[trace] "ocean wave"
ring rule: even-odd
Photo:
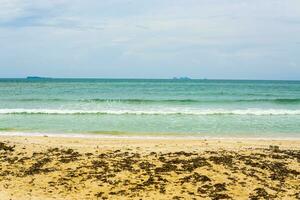
[[[274,99],[252,99],[238,100],[236,101],[243,102],[263,102],[278,103],[286,104],[293,103],[300,103],[300,98],[276,98]]]
[[[109,102],[126,103],[162,103],[194,103],[201,102],[201,100],[187,99],[151,99],[84,99],[78,101],[85,102]]]
[[[263,103],[263,102],[267,103],[282,104],[300,104],[300,98],[268,98],[246,99],[221,99],[217,100],[213,99],[162,99],[104,99],[99,98],[91,99],[61,99],[57,98],[53,99],[41,99],[35,98],[37,99],[10,99],[10,101],[29,102],[74,102],[95,103],[116,103],[137,104],[149,104],[154,103],[152,104],[158,103],[156,104],[163,103],[174,103],[174,104],[178,103],[182,104],[183,103],[189,104],[198,103],[254,103],[258,102]]]
[[[221,109],[193,110],[184,109],[154,110],[77,110],[55,109],[0,109],[0,114],[4,115],[5,114],[41,114],[64,115],[82,115],[87,114],[92,115],[90,114],[107,115],[300,115],[300,110],[275,109],[237,109],[229,110]]]

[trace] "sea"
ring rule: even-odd
[[[167,137],[232,138],[300,138],[300,81],[231,80],[145,79],[40,79],[0,79],[0,134],[33,134],[74,136],[72,135],[89,136],[136,137]]]

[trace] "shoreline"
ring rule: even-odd
[[[156,135],[152,135],[155,133],[146,134],[148,133],[142,133],[145,135],[138,135],[138,133],[130,133],[132,132],[124,133],[110,134],[106,132],[100,133],[102,132],[96,133],[54,133],[32,132],[15,132],[11,131],[11,132],[0,131],[0,137],[4,136],[11,137],[41,137],[64,138],[71,138],[94,139],[113,139],[136,140],[226,140],[235,140],[244,141],[242,140],[257,141],[300,141],[300,137],[271,137],[273,136],[265,137],[243,137],[227,136],[223,137],[211,136],[194,136],[186,134],[179,135],[168,133],[164,136],[161,134]]]

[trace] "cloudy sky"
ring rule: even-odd
[[[146,78],[169,78],[175,76],[189,76],[193,78],[268,79],[300,79],[300,0],[294,0],[123,0],[0,0],[0,77],[24,77],[30,75],[58,77]]]

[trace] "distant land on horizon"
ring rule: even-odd
[[[54,78],[47,77],[33,76],[27,76],[26,79],[30,80],[43,79],[52,79]]]
[[[59,77],[39,76],[27,76],[25,77],[0,77],[0,79],[16,79],[35,80],[47,80],[66,79],[93,79],[114,80],[112,79],[117,80],[222,80],[227,81],[225,80],[232,81],[289,81],[296,82],[300,81],[300,79],[293,79],[295,80],[289,79],[240,79],[220,78],[193,78],[186,76],[178,76],[166,78],[145,78],[139,77],[135,78],[129,77],[118,77],[114,78],[104,77]]]
[[[233,80],[240,81],[300,81],[300,79],[291,80],[289,79],[240,79],[220,78],[193,78],[186,76],[176,76],[168,78],[145,78],[139,77],[135,78],[129,77],[131,78],[125,77],[119,77],[115,78],[103,77],[56,77],[38,76],[28,76],[24,78],[30,80],[49,79],[111,79],[120,80],[124,79],[128,80],[132,79],[133,80],[222,80],[235,81]],[[0,79],[2,79],[1,76]]]

